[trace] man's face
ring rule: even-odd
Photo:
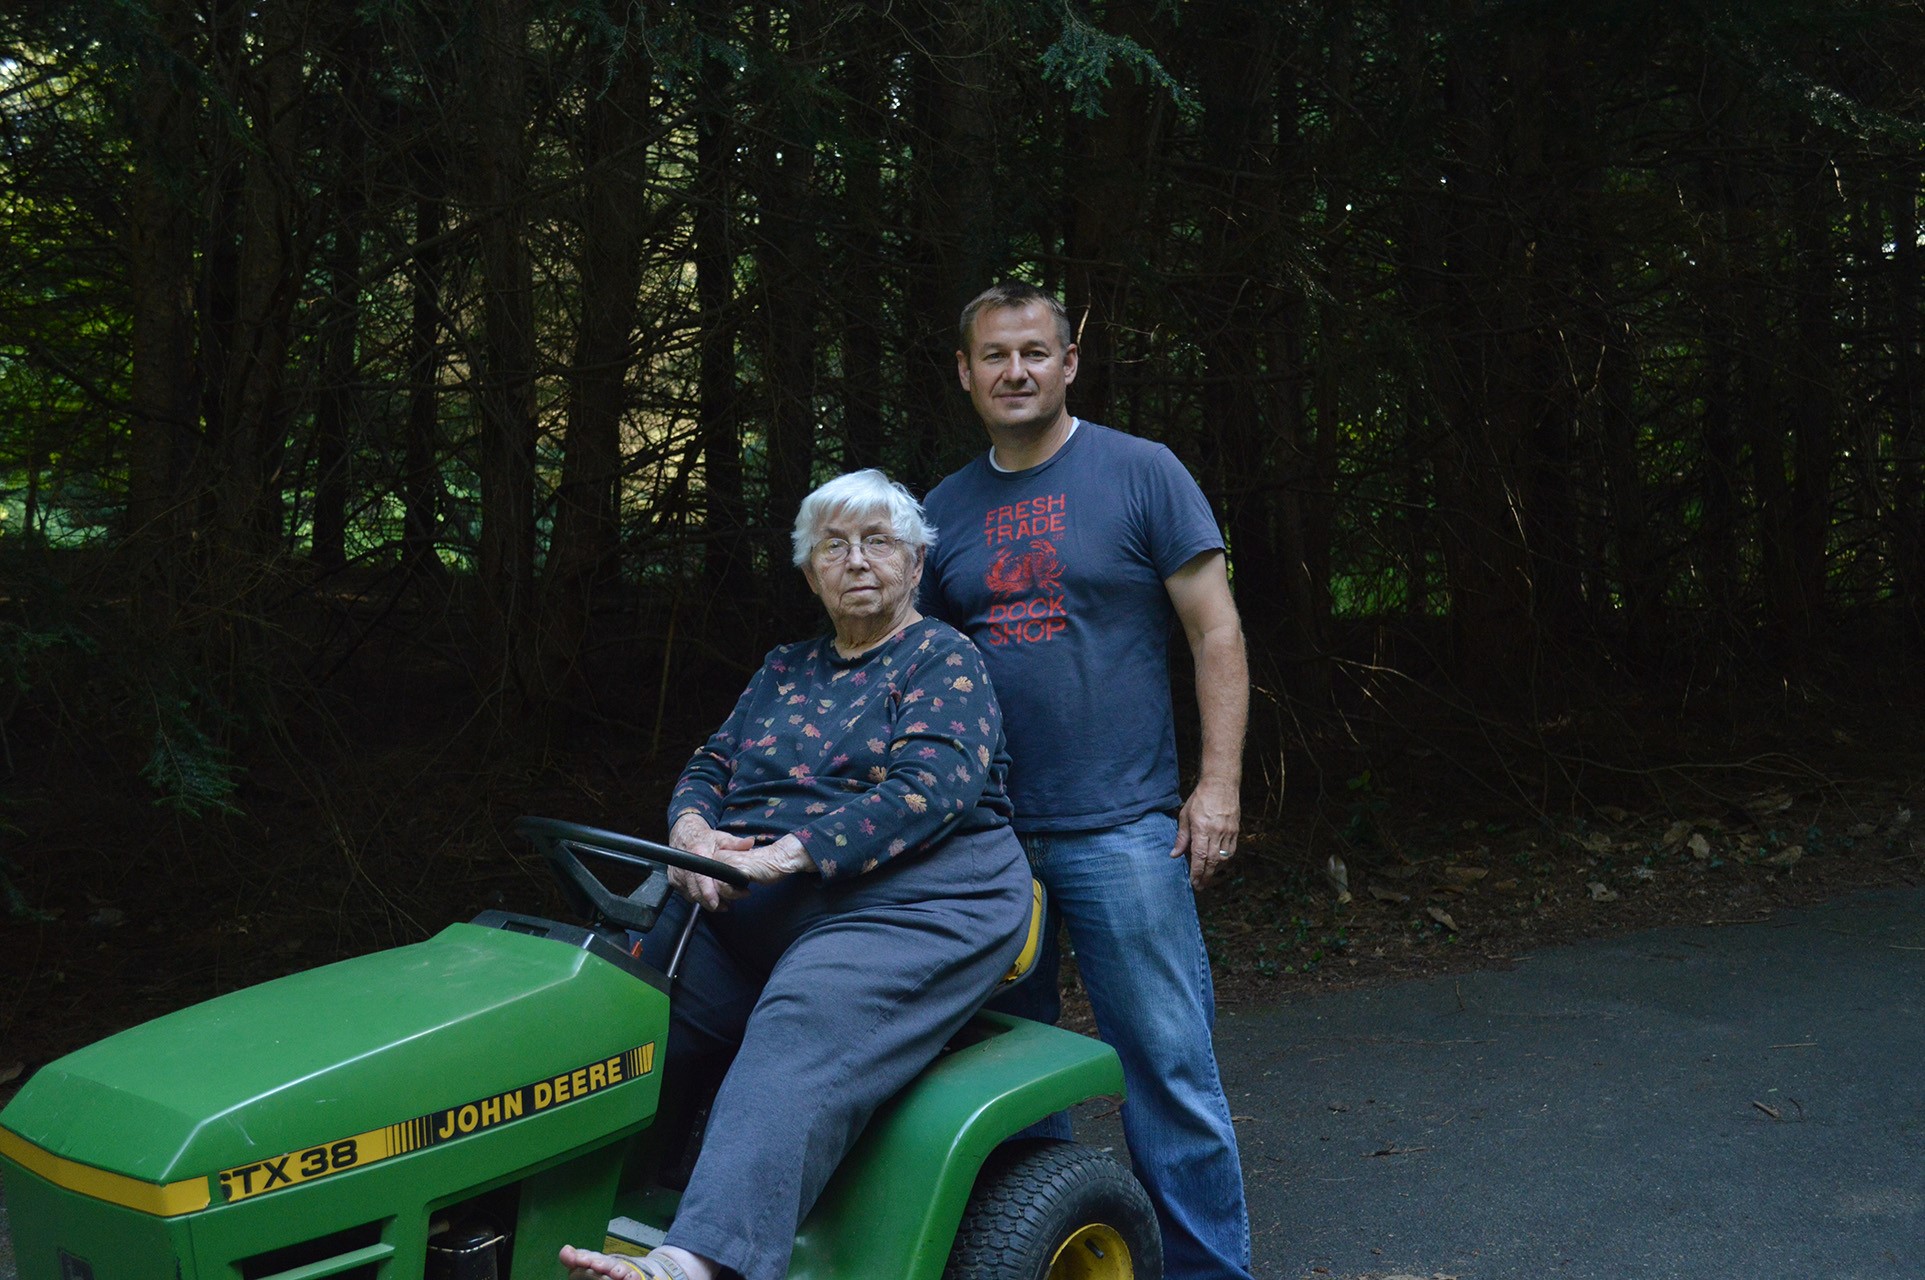
[[[957,352],[958,375],[986,429],[1043,430],[1055,423],[1065,412],[1066,391],[1077,371],[1077,347],[1062,343],[1054,316],[1046,305],[1038,302],[1019,307],[986,308],[975,316],[970,350]]]

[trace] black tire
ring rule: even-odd
[[[1107,1154],[1074,1142],[1018,1141],[1000,1146],[985,1164],[967,1204],[943,1280],[1162,1280],[1161,1236],[1148,1197],[1133,1175]]]

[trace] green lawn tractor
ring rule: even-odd
[[[673,981],[631,954],[629,931],[649,931],[669,896],[665,864],[741,883],[733,869],[653,843],[552,819],[517,823],[551,864],[586,927],[494,910],[415,945],[357,958],[235,992],[126,1031],[41,1068],[0,1115],[0,1163],[21,1280],[559,1280],[562,1243],[644,1254],[675,1215],[672,1170],[687,1154],[665,1135],[690,1128],[660,1110]],[[1120,1066],[1106,1045],[1057,1029],[985,1012],[912,1084],[877,1114],[799,1231],[790,1277],[832,1280],[1159,1280],[1162,1259],[1155,1222],[1140,1186],[1109,1156],[1076,1144],[1010,1138],[1036,1121],[1091,1097],[1121,1093]],[[584,859],[604,870],[621,863],[640,885],[625,896],[610,889]],[[764,1123],[783,1124],[782,1098],[772,1097]]]

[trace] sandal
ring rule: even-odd
[[[637,1256],[609,1254],[614,1258],[629,1267],[640,1280],[690,1280],[686,1271],[672,1258],[665,1256]]]

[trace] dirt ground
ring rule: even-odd
[[[1733,924],[1870,886],[1918,883],[1925,869],[1925,787],[1913,752],[1864,746],[1872,735],[1809,718],[1718,742],[1668,742],[1637,766],[1573,773],[1570,740],[1540,737],[1527,780],[1517,754],[1479,753],[1472,736],[1404,735],[1364,751],[1314,745],[1296,754],[1280,801],[1251,778],[1245,838],[1229,874],[1199,899],[1222,1005],[1247,1005],[1293,994],[1508,963],[1513,956],[1565,942],[1664,924]],[[565,748],[503,756],[437,746],[433,725],[374,717],[325,770],[311,765],[321,750],[290,741],[253,759],[235,812],[194,818],[157,809],[139,781],[51,753],[38,765],[15,733],[15,771],[0,814],[0,888],[6,895],[0,945],[0,1102],[38,1065],[113,1031],[218,993],[379,947],[411,942],[493,906],[562,914],[544,867],[507,834],[515,815],[536,811],[659,837],[661,800],[682,760],[681,749],[616,732],[574,736]]]
[[[1517,955],[1570,941],[1671,924],[1726,925],[1762,920],[1779,910],[1878,886],[1916,884],[1925,872],[1925,824],[1913,822],[1922,789],[1905,778],[1830,780],[1812,775],[1803,783],[1747,791],[1727,803],[1629,810],[1605,803],[1587,817],[1523,819],[1441,799],[1406,810],[1395,797],[1359,800],[1352,814],[1363,830],[1357,843],[1318,858],[1283,831],[1258,833],[1230,884],[1203,899],[1220,1001],[1246,1004],[1307,987],[1335,988],[1504,964]]]

